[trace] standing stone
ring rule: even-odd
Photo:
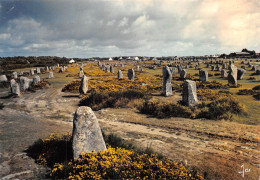
[[[36,73],[39,74],[41,73],[41,69],[40,68],[36,68]]]
[[[106,69],[106,67],[103,63],[101,68],[104,72]]]
[[[216,67],[216,71],[221,71],[221,68],[219,64],[217,64]]]
[[[256,65],[253,65],[251,70],[255,71],[256,69]]]
[[[222,69],[226,69],[226,64],[224,62],[222,65]]]
[[[98,66],[100,67],[101,66],[101,62],[99,60],[98,62]]]
[[[12,78],[10,82],[11,90],[11,94],[15,95],[20,96],[20,87],[18,83],[13,79]]]
[[[49,71],[49,67],[47,65],[46,70],[47,71]]]
[[[205,70],[201,69],[199,72],[199,80],[202,81],[208,81],[208,72]]]
[[[129,69],[127,75],[129,80],[130,80],[134,81],[135,75],[134,69]]]
[[[232,63],[229,67],[228,79],[228,83],[236,86],[237,84],[237,67],[233,64]]]
[[[84,75],[84,71],[82,70],[80,70],[79,75],[79,76],[81,79]]]
[[[180,73],[180,77],[181,79],[185,79],[187,74],[186,69],[182,69]]]
[[[164,66],[166,67],[163,67],[163,95],[166,96],[171,96],[173,94],[172,91],[172,82],[171,84],[172,78],[172,74],[169,67],[168,66]]]
[[[59,70],[59,73],[62,73],[64,70],[65,69],[61,66]]]
[[[15,79],[19,78],[18,77],[18,76],[17,72],[13,72],[12,74],[12,78]]]
[[[73,122],[72,142],[73,154],[74,159],[79,158],[82,153],[84,152],[89,153],[93,151],[93,150],[98,151],[102,151],[106,150],[106,147],[101,131],[98,121],[94,113],[90,107],[82,106],[75,111]]]
[[[178,73],[181,73],[182,69],[182,66],[181,65],[177,65]]]
[[[221,72],[221,77],[223,78],[227,78],[228,76],[228,74],[225,69],[222,69]]]
[[[81,80],[81,83],[79,89],[79,93],[82,94],[86,94],[88,90],[88,79],[84,74]]]
[[[110,73],[114,73],[114,69],[112,65],[110,65]]]
[[[211,65],[211,71],[214,71],[215,69],[215,65]]]
[[[139,65],[137,65],[136,70],[139,71],[140,69]]]
[[[22,76],[21,78],[20,76],[20,81],[21,91],[26,91],[29,87],[29,79],[26,77]]]
[[[6,76],[7,75],[0,75],[0,82],[7,82],[8,80]]]
[[[255,75],[260,75],[260,69],[256,69],[255,71]]]
[[[118,79],[122,79],[123,78],[123,74],[121,70],[119,68],[118,73]]]
[[[238,68],[237,71],[237,80],[242,80],[244,75],[245,75],[246,72],[247,71],[241,68]]]
[[[53,72],[49,72],[49,79],[53,78],[54,77]]]
[[[140,71],[143,72],[143,67],[142,68],[141,66]]]
[[[183,103],[184,104],[188,106],[192,106],[197,104],[198,103],[197,92],[196,86],[196,82],[191,80],[185,80],[184,84],[183,85],[182,101]]]
[[[36,74],[33,78],[33,84],[41,82],[40,81],[40,77],[37,75]]]
[[[30,69],[30,75],[34,75],[34,69]]]

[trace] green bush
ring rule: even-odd
[[[94,110],[99,110],[103,108],[106,108],[111,107],[109,108],[123,107],[127,106],[127,105],[131,100],[135,99],[139,99],[146,98],[144,94],[142,92],[131,90],[126,90],[128,91],[123,91],[107,93],[100,93],[94,92],[92,93],[88,96],[82,99],[79,104],[81,106],[88,106],[92,108]]]
[[[212,90],[207,89],[205,90],[198,90],[198,98],[202,101],[198,105],[191,107],[184,106],[180,104],[174,103],[163,103],[151,101],[147,101],[138,107],[138,110],[142,113],[151,115],[159,118],[172,117],[176,117],[193,118],[191,119],[198,118],[203,118],[219,120],[221,119],[232,120],[232,114],[236,114],[247,115],[245,107],[239,103],[235,97],[228,93],[216,92]]]

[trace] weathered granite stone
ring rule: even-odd
[[[140,69],[139,65],[137,65],[136,70],[139,71]]]
[[[225,69],[222,69],[221,72],[221,77],[223,78],[227,78],[228,76],[228,74]]]
[[[114,69],[112,65],[110,65],[110,73],[114,73]]]
[[[30,75],[34,75],[34,69],[30,69]]]
[[[61,66],[59,70],[59,73],[62,73],[64,70],[65,69]]]
[[[237,84],[237,67],[233,64],[232,63],[229,67],[228,79],[228,83],[236,86]]]
[[[215,65],[211,65],[211,71],[214,71],[215,69]]]
[[[106,150],[106,147],[101,131],[98,121],[94,113],[90,107],[82,106],[75,111],[73,122],[72,142],[73,154],[74,159],[79,158],[82,153],[84,152],[89,153],[95,150],[95,152],[99,151],[103,151]]]
[[[39,83],[40,81],[40,77],[37,75],[36,74],[33,78],[33,83],[36,84],[34,83]]]
[[[140,71],[143,72],[143,67],[142,68],[141,66]]]
[[[54,77],[53,72],[49,72],[49,79],[53,78]]]
[[[246,71],[245,69],[239,68],[237,70],[237,80],[242,80],[244,75],[245,75]]]
[[[166,67],[163,67],[163,95],[166,96],[171,96],[173,94],[172,91],[172,82],[171,84],[172,78],[172,74],[169,67],[168,66],[164,66]]]
[[[80,94],[86,94],[88,90],[88,79],[84,74],[81,80],[81,83],[79,89]]]
[[[221,71],[221,68],[219,64],[217,64],[216,67],[216,71]]]
[[[7,75],[0,75],[0,82],[7,82],[8,80],[6,76]]]
[[[256,75],[260,75],[260,69],[256,69],[255,72]]]
[[[182,71],[180,73],[180,77],[181,79],[185,79],[187,74],[186,69],[182,69]]]
[[[47,71],[49,71],[49,67],[47,65],[46,70]]]
[[[183,85],[182,101],[183,103],[184,104],[188,106],[192,106],[197,104],[198,103],[197,92],[196,86],[196,82],[191,80],[185,80],[184,84]]]
[[[119,68],[118,73],[118,79],[119,79],[123,78],[123,74],[121,70]]]
[[[101,68],[104,72],[106,70],[106,66],[103,64],[102,64]]]
[[[201,69],[199,72],[199,80],[202,81],[208,81],[208,72],[205,70]]]
[[[12,78],[15,79],[19,78],[18,77],[18,76],[17,72],[13,72],[12,74]]]
[[[20,87],[18,83],[13,79],[12,78],[10,82],[11,90],[11,94],[15,95],[20,96]]]
[[[178,73],[181,73],[182,69],[182,67],[179,63],[179,65],[177,65]]]
[[[255,71],[256,70],[256,66],[254,65],[253,65],[251,70]]]
[[[81,79],[84,75],[84,71],[82,70],[80,70],[79,75],[79,76]]]
[[[21,91],[26,91],[29,87],[29,79],[26,77],[22,76],[21,78],[20,76],[20,81]]]
[[[129,69],[127,75],[129,80],[135,81],[134,80],[135,76],[135,72],[134,69]]]
[[[36,69],[36,73],[39,74],[41,73],[41,69],[37,67]]]

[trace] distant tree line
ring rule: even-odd
[[[1,72],[5,71],[19,68],[34,67],[38,67],[49,66],[57,64],[63,65],[68,63],[69,59],[65,57],[47,56],[38,56],[40,57],[32,56],[25,57],[23,56],[18,56],[16,57],[0,57],[0,72],[3,71]]]

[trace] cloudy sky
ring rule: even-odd
[[[234,52],[246,48],[260,52],[260,0],[0,0],[0,56],[31,56],[52,55],[70,57],[91,57],[95,56],[104,57],[127,55],[160,56],[180,55],[201,55]]]

